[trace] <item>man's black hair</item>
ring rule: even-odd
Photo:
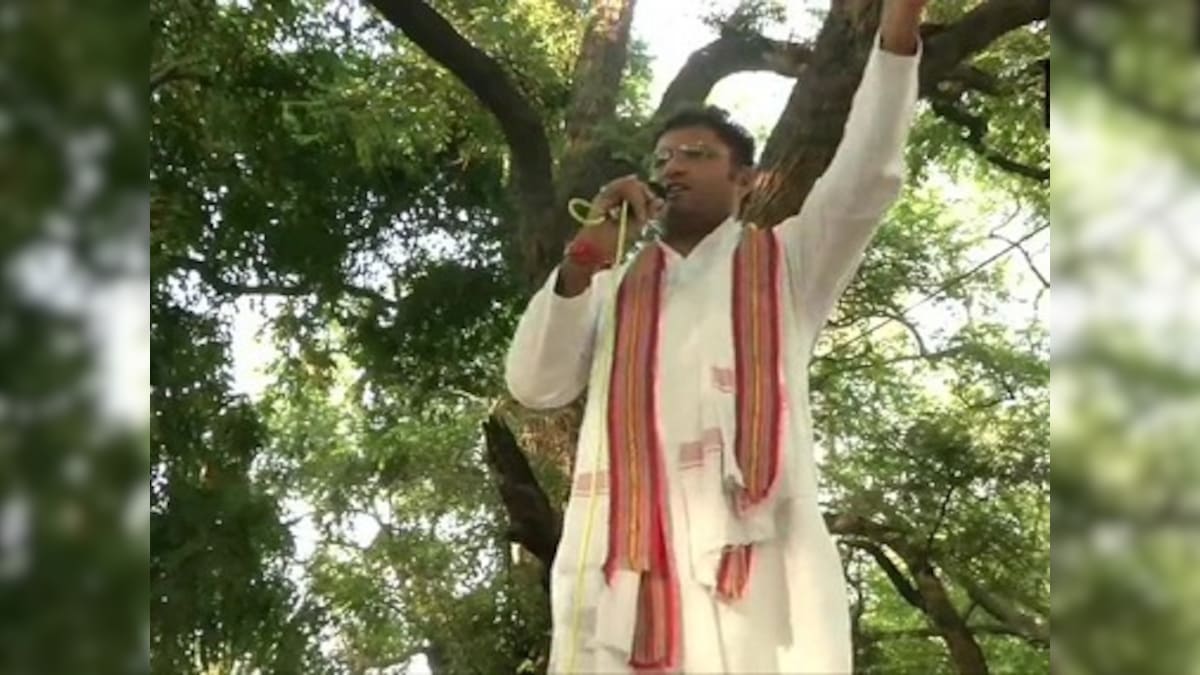
[[[666,133],[676,129],[694,127],[704,127],[713,131],[731,150],[731,158],[735,166],[750,167],[754,165],[755,141],[748,131],[742,126],[731,120],[728,112],[718,106],[692,107],[680,109],[663,122],[654,136],[654,144]]]

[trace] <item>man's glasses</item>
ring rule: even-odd
[[[686,163],[697,163],[722,156],[720,151],[700,143],[695,144],[684,144],[671,148],[662,148],[655,151],[651,158],[650,167],[654,174],[660,174],[671,159],[677,156]]]

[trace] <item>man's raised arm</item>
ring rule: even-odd
[[[777,225],[776,231],[784,247],[793,293],[812,322],[822,326],[859,264],[863,254],[883,215],[898,196],[904,174],[903,153],[915,107],[921,49],[918,30],[925,0],[886,0],[880,31],[874,43],[845,126],[843,138],[829,166],[811,190],[799,213]]]

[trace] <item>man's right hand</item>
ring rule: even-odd
[[[632,245],[648,222],[658,214],[664,204],[637,175],[629,175],[607,183],[592,200],[587,220],[593,225],[585,225],[577,234],[571,244],[582,242],[595,252],[597,258],[613,266],[621,258],[617,251],[619,235],[619,214],[623,203],[629,204],[623,254]],[[560,296],[573,297],[586,290],[592,277],[604,265],[584,265],[567,257],[561,266],[555,290]]]

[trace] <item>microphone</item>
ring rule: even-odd
[[[644,182],[654,195],[660,199],[666,199],[667,195],[667,187],[658,181],[652,179]],[[616,220],[619,216],[621,208],[628,202],[621,202],[623,203],[609,210],[607,214],[610,219]],[[649,222],[653,225],[658,224],[654,219]]]

